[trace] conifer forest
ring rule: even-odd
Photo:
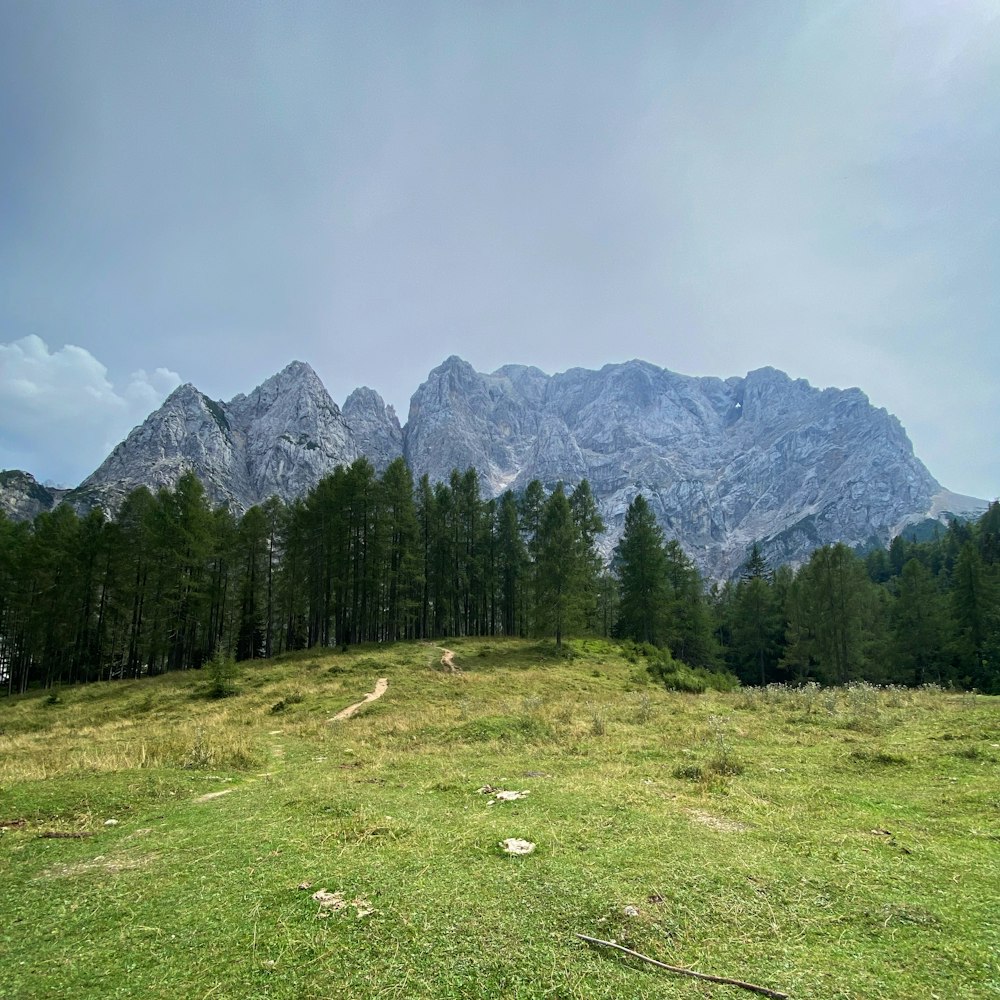
[[[888,548],[859,553],[842,544],[819,548],[802,567],[769,566],[754,544],[735,579],[708,586],[676,540],[667,538],[640,494],[626,512],[624,534],[609,560],[597,548],[604,527],[587,481],[571,488],[533,482],[522,492],[485,500],[475,471],[453,472],[448,482],[414,481],[404,461],[396,460],[379,476],[366,459],[326,476],[306,497],[286,505],[276,498],[241,515],[211,506],[197,477],[187,473],[173,490],[134,490],[113,520],[97,509],[82,517],[65,504],[24,523],[0,518],[0,681],[6,694],[44,686],[136,677],[199,667],[219,655],[248,661],[298,649],[469,635],[538,636],[562,645],[563,637],[593,635],[617,637],[667,685],[683,690],[780,683],[938,684],[1000,694],[1000,503],[993,503],[977,523],[955,521],[924,541],[898,536]]]

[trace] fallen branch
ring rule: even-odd
[[[577,932],[576,936],[589,944],[601,946],[617,950],[667,971],[714,983],[734,986],[777,1000],[788,1000],[788,994],[732,978],[723,977],[700,973],[689,969],[669,965],[644,955],[633,950],[613,942],[597,939]]]
[[[73,832],[57,831],[46,831],[38,834],[38,838],[49,839],[80,839],[89,837],[95,835],[91,831],[77,831]]]

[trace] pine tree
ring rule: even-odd
[[[522,603],[522,618],[519,629],[520,633],[526,635],[536,630],[535,614],[538,606],[537,573],[542,513],[546,498],[542,484],[537,479],[530,482],[518,499],[518,505],[521,533],[528,559],[524,583],[525,597]]]
[[[741,577],[734,590],[731,622],[733,655],[738,675],[745,680],[752,680],[765,687],[774,676],[780,656],[783,621],[769,575],[767,564],[758,546],[755,542],[748,557],[741,570]]]
[[[898,580],[898,592],[891,611],[892,631],[892,649],[895,680],[916,685],[931,682],[942,683],[948,660],[947,650],[949,638],[945,611],[940,593],[930,572],[916,558],[910,558],[904,565]]]
[[[796,577],[795,602],[790,616],[789,648],[784,663],[801,669],[806,666],[805,656],[824,681],[842,684],[863,676],[868,662],[868,647],[881,637],[881,623],[878,618],[873,589],[861,560],[842,543],[817,549]],[[793,663],[792,656],[800,658]]]
[[[383,588],[386,617],[384,637],[392,641],[414,635],[414,614],[418,599],[417,577],[418,567],[418,525],[414,499],[413,479],[409,469],[401,457],[390,463],[380,482],[384,543],[380,548],[383,558]]]
[[[246,660],[263,656],[265,649],[265,631],[264,618],[268,524],[266,516],[259,506],[253,506],[243,517],[238,528],[236,541],[239,554],[239,621],[236,645],[236,660]]]
[[[512,493],[508,490],[501,498],[497,515],[497,539],[500,600],[500,624],[503,634],[513,636],[521,633],[524,623],[525,586],[527,577],[528,563],[527,551],[520,531],[516,501]]]
[[[665,640],[664,624],[668,601],[667,567],[663,532],[647,502],[641,494],[637,494],[626,511],[622,537],[615,551],[613,565],[619,581],[619,600],[616,632],[620,637],[658,645]]]
[[[606,530],[588,481],[584,479],[573,489],[568,499],[580,542],[582,563],[581,567],[583,592],[581,596],[584,611],[583,630],[593,632],[597,623],[598,593],[599,581],[603,568],[602,560],[597,550],[597,537]]]
[[[1000,643],[998,635],[998,599],[996,583],[984,566],[977,547],[970,538],[963,545],[955,562],[952,578],[951,609],[957,631],[956,656],[962,682],[984,691],[992,691],[1000,685]]]
[[[719,665],[720,656],[714,625],[699,572],[676,540],[670,539],[665,546],[667,597],[665,624],[665,641],[674,657],[690,666],[714,669]]]
[[[537,629],[553,633],[557,648],[561,648],[563,636],[569,631],[579,628],[585,619],[588,577],[587,555],[562,484],[558,484],[542,509],[541,520],[536,539],[536,600],[535,617]]]

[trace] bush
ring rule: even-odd
[[[303,702],[303,696],[300,692],[296,691],[289,694],[271,706],[270,711],[271,714],[278,714],[286,710],[289,706]]]
[[[727,671],[707,670],[703,667],[691,667],[670,655],[670,650],[643,643],[638,649],[639,654],[647,659],[646,668],[668,691],[682,691],[692,694],[702,694],[706,691],[734,691],[741,685],[735,676]]]
[[[220,647],[204,666],[209,678],[208,697],[218,699],[229,697],[237,693],[235,682],[237,671],[236,663],[232,655]]]
[[[669,690],[700,694],[707,690],[732,691],[739,688],[739,680],[733,675],[725,671],[714,671],[698,667],[691,667],[673,658],[669,649],[654,646],[648,643],[623,643],[623,654],[628,662],[635,663],[645,660],[648,672]]]

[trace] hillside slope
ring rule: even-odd
[[[6,959],[0,995],[11,998],[186,997],[375,997],[664,998],[703,995],[702,986],[583,947],[576,933],[614,940],[669,963],[748,980],[809,1000],[901,1000],[933,994],[980,1000],[997,984],[994,886],[1000,876],[991,811],[999,793],[997,699],[924,691],[784,689],[691,697],[659,690],[614,647],[596,641],[573,643],[569,659],[542,643],[453,640],[456,672],[441,668],[442,649],[420,643],[296,657],[250,666],[235,678],[238,694],[220,701],[206,698],[207,677],[196,671],[7,699],[0,742],[0,934]],[[378,677],[388,678],[386,695],[343,723],[327,721],[372,688]],[[529,856],[508,856],[499,844],[510,837],[536,844]],[[514,802],[497,799],[499,790],[525,793]]]

